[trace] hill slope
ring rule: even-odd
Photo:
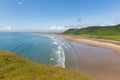
[[[79,29],[70,29],[62,33],[64,34],[68,34],[77,35],[89,37],[102,38],[116,40],[120,40],[120,25],[115,25],[117,26],[107,26],[103,27],[99,26],[90,27]]]
[[[11,53],[10,52],[0,51],[0,80],[92,80],[91,78],[83,74],[82,74],[72,71],[58,67],[54,67],[42,65],[34,63],[31,62],[21,57]]]

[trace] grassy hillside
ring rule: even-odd
[[[81,36],[90,37],[97,38],[101,38],[115,40],[120,40],[120,25],[115,25],[117,26],[107,26],[103,27],[99,26],[90,27],[79,29],[70,29],[64,32],[63,34],[69,34]]]
[[[58,67],[54,67],[42,65],[31,62],[21,57],[11,53],[10,52],[0,51],[0,80],[94,80],[89,77],[83,74],[82,74],[72,71]]]

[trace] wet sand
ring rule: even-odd
[[[120,57],[116,55],[114,51],[99,47],[86,45],[84,44],[79,44],[74,42],[70,42],[71,46],[73,49],[75,53],[74,54],[76,55],[73,60],[75,60],[74,63],[75,64],[71,64],[72,66],[72,67],[67,65],[72,62],[69,62],[70,59],[69,56],[67,61],[67,55],[66,58],[66,68],[68,68],[78,71],[82,72],[94,77],[95,78],[97,79],[95,80],[119,80],[120,78]]]
[[[94,77],[97,80],[120,80],[120,48],[119,41],[117,42],[118,41],[113,42],[115,41],[103,40],[97,39],[83,38],[71,36],[61,35],[56,35],[53,34],[49,36],[60,37],[66,39],[70,41],[74,41],[75,42],[70,42],[71,46],[75,52],[74,55],[75,53],[74,59],[72,60],[70,59],[69,54],[67,55],[66,53],[66,68],[68,68],[85,73],[89,75]]]

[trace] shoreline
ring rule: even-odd
[[[119,42],[106,40],[97,39],[89,38],[83,38],[76,36],[63,35],[55,34],[39,34],[45,36],[49,36],[49,37],[51,36],[57,38],[62,38],[60,39],[71,41],[70,44],[72,47],[72,48],[75,52],[74,51],[74,56],[68,53],[69,54],[65,54],[66,58],[65,63],[66,67],[64,68],[69,69],[79,72],[81,72],[90,76],[91,76],[97,80],[112,80],[114,79],[119,80],[120,76],[119,77],[120,69],[120,58],[119,60],[120,56],[120,50],[119,52],[120,47]],[[84,45],[86,46],[82,46],[82,44]],[[110,49],[110,53],[109,51]],[[81,44],[78,44],[79,43]]]
[[[80,43],[92,46],[95,46],[104,48],[109,49],[115,52],[116,53],[118,53],[116,54],[120,56],[120,41],[114,41],[101,39],[89,38],[85,38],[77,36],[64,35],[54,34],[43,34],[45,35],[57,37],[65,39],[69,41],[71,41]]]
[[[120,42],[105,40],[98,39],[86,38],[81,38],[77,36],[60,35],[56,34],[43,34],[45,35],[52,36],[58,38],[62,38],[72,42],[76,44],[78,43],[87,45],[92,47],[93,45],[93,47],[104,48],[103,51],[97,52],[96,53],[94,49],[89,48],[88,52],[86,48],[85,53],[84,50],[80,49],[80,47],[76,46],[77,47],[73,46],[73,49],[74,47],[76,58],[75,56],[75,61],[77,61],[77,63],[71,64],[72,61],[68,61],[71,59],[66,60],[66,63],[73,65],[77,65],[72,67],[70,66],[70,69],[80,72],[82,72],[88,75],[93,77],[97,80],[111,80],[115,79],[118,80],[120,77],[119,78],[120,68],[119,69],[120,64],[119,60],[120,54],[120,45],[118,43]],[[104,53],[104,49],[109,49],[107,50],[114,51],[112,52],[116,55],[111,55],[111,53],[110,52],[106,52],[106,50]],[[65,67],[68,68],[69,68],[69,67]]]

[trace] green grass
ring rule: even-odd
[[[34,63],[23,58],[19,56],[9,52],[3,51],[0,50],[0,80],[93,80],[93,79],[89,77],[84,74],[78,73],[77,72],[66,69],[59,67],[53,67],[39,64],[35,63]]]
[[[88,36],[92,38],[104,39],[111,40],[120,41],[120,36],[94,36],[90,35],[92,36]]]
[[[105,27],[98,26],[90,27],[79,29],[70,29],[62,33],[63,34],[68,34],[66,35],[70,34],[68,35],[73,35],[85,37],[98,38],[107,39],[111,40],[115,40],[120,41],[120,25],[115,25],[117,26],[103,26]]]

